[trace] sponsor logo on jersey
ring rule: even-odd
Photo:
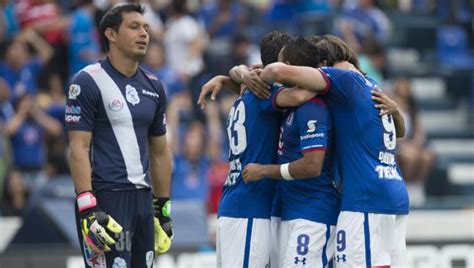
[[[113,111],[118,111],[122,110],[123,106],[122,100],[121,102],[119,99],[114,99],[108,104],[108,108]]]
[[[321,133],[308,134],[301,136],[300,135],[300,140],[302,140],[314,138],[321,138],[325,136],[325,133],[323,132],[319,132]]]
[[[311,133],[315,131],[316,129],[316,124],[317,120],[309,120],[307,123],[307,129],[308,127],[307,133]]]
[[[142,89],[142,94],[147,95],[153,97],[159,98],[159,94],[158,94],[154,92],[149,91],[144,89]]]
[[[126,85],[126,100],[133,105],[140,103],[140,99],[137,91],[134,87],[130,85]]]
[[[65,112],[67,114],[81,114],[81,107],[79,106],[70,105],[66,105]]]
[[[66,115],[65,118],[65,122],[68,123],[78,123],[80,121],[81,117],[82,116],[76,115]]]
[[[68,97],[69,99],[74,100],[80,95],[81,91],[81,87],[79,85],[75,84],[71,84],[69,88]]]

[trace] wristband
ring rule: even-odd
[[[91,192],[87,191],[80,194],[76,197],[79,212],[81,212],[92,207],[95,207],[97,204],[96,198]]]
[[[289,164],[291,163],[286,163],[281,165],[280,166],[280,172],[283,179],[288,180],[292,180],[294,179],[291,175],[289,171]]]

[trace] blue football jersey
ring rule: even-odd
[[[280,191],[282,206],[281,219],[285,220],[304,219],[321,223],[335,225],[340,211],[341,197],[335,186],[332,174],[332,154],[331,150],[332,134],[332,122],[326,106],[320,98],[316,97],[302,105],[293,109],[289,109],[285,112],[281,128],[281,140],[279,144],[278,155],[278,159],[279,163],[288,163],[299,159],[303,157],[303,153],[318,150],[325,150],[326,152],[322,170],[319,177],[300,179],[290,181],[284,180],[280,181]]]
[[[223,187],[223,191],[218,211],[218,216],[235,217],[239,217],[248,218],[248,217],[269,219],[271,214],[272,204],[275,188],[275,181],[268,178],[255,182],[244,183],[242,176],[242,171],[245,166],[250,163],[271,164],[277,161],[276,153],[278,144],[279,132],[279,128],[281,123],[282,113],[273,103],[273,98],[261,100],[248,90],[243,96],[239,97],[235,102],[229,113],[227,124],[227,131],[229,143],[229,162],[230,166],[228,176]],[[271,90],[273,97],[283,86],[279,84],[273,84]]]
[[[107,58],[97,63],[86,67],[74,77],[70,86],[65,111],[65,124],[67,130],[76,130],[92,132],[91,164],[92,168],[92,185],[95,192],[106,189],[127,189],[150,188],[148,146],[148,137],[164,135],[166,131],[165,113],[166,109],[166,97],[161,84],[156,77],[146,72],[140,68],[134,76],[127,77],[118,72],[111,64]]]
[[[395,160],[396,142],[396,134],[392,115],[379,116],[379,112],[374,106],[375,102],[371,98],[370,91],[379,88],[374,80],[352,71],[328,67],[324,67],[319,70],[328,82],[328,90],[324,96],[334,122],[336,147],[335,155],[343,185],[342,211],[350,211],[386,214],[407,214],[409,210],[409,202],[406,187]]]

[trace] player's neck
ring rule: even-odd
[[[138,66],[138,61],[124,56],[117,53],[111,50],[108,56],[110,62],[115,69],[122,74],[127,77],[131,77],[132,76],[137,72]]]

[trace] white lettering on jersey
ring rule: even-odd
[[[147,95],[153,97],[159,98],[159,94],[146,90],[142,89],[142,94]]]
[[[395,166],[389,166],[377,165],[375,168],[375,170],[378,174],[379,179],[389,179],[402,180],[402,179],[397,170]]]
[[[307,134],[302,136],[300,136],[300,140],[302,140],[314,138],[321,138],[325,136],[325,133],[324,132],[320,132],[320,133]]]
[[[236,183],[237,179],[241,173],[242,171],[242,166],[239,158],[235,159],[233,159],[229,164],[229,173],[224,184],[226,186],[233,185]]]
[[[307,133],[311,133],[315,131],[316,129],[316,124],[317,120],[310,120],[307,122],[307,126],[308,128]]]
[[[395,155],[393,153],[385,152],[379,152],[379,161],[382,163],[389,165],[395,165]]]

